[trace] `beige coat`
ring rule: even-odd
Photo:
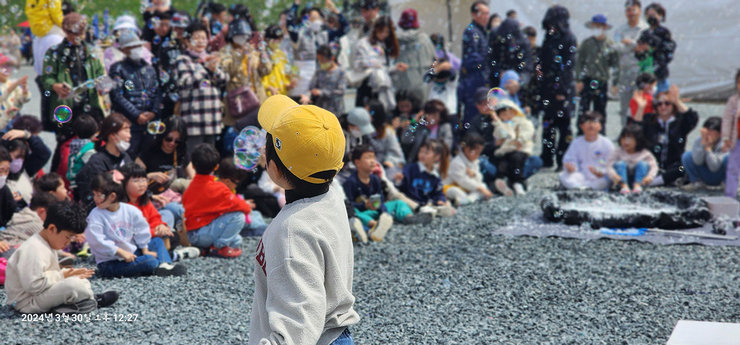
[[[262,79],[272,71],[272,64],[268,57],[261,57],[260,52],[250,47],[246,57],[241,51],[234,49],[232,45],[228,45],[221,50],[221,66],[223,70],[228,76],[226,87],[226,93],[248,84],[254,92],[261,103],[268,97],[262,84]],[[228,107],[226,105],[223,119],[223,123],[228,126],[233,126],[236,120],[231,117]],[[247,70],[243,67],[247,65]]]
[[[497,139],[504,139],[503,143],[494,153],[495,156],[500,157],[508,153],[518,151],[531,155],[533,151],[535,130],[532,122],[523,116],[515,116],[512,120],[511,124],[503,122],[499,120],[494,122],[495,129],[494,136]],[[519,143],[522,148],[517,148]]]
[[[740,118],[740,93],[736,93],[728,99],[723,115],[722,124],[722,141],[726,140],[730,140],[733,149],[738,139],[738,121]]]

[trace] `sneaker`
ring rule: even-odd
[[[412,224],[427,224],[431,223],[433,217],[432,214],[424,212],[425,213],[419,213],[412,215],[407,216],[407,217],[400,222],[403,224],[409,225]]]
[[[350,220],[350,228],[352,233],[357,241],[363,243],[367,243],[368,241],[368,237],[366,232],[361,222],[358,218],[354,217],[353,216]]]
[[[703,189],[706,187],[704,183],[699,181],[695,181],[697,182],[692,182],[684,185],[680,187],[682,190],[689,192],[697,191],[698,190]]]
[[[86,314],[95,311],[97,308],[97,304],[96,300],[90,299],[86,299],[76,303],[68,304],[64,304],[56,307],[52,309],[52,312],[58,314]]]
[[[509,197],[514,195],[514,193],[508,186],[505,180],[501,179],[496,179],[494,183],[495,189],[500,193],[505,196]]]
[[[437,209],[432,206],[428,205],[424,205],[426,206],[422,206],[419,210],[419,213],[427,213],[431,215],[433,219],[437,214]]]
[[[373,241],[378,242],[382,241],[390,228],[393,224],[393,218],[387,213],[382,213],[379,218],[376,226],[371,229],[369,233],[369,236]]]
[[[223,247],[219,249],[214,247],[215,246],[211,246],[210,249],[210,255],[223,258],[235,258],[241,256],[242,252],[242,250],[238,248],[234,248],[226,246]]]
[[[161,263],[154,271],[154,276],[182,276],[187,274],[187,268],[182,264],[178,263],[173,265],[166,263]],[[229,247],[224,247],[227,248]]]
[[[115,303],[119,298],[119,292],[113,290],[107,291],[101,294],[95,294],[95,300],[97,304],[97,308],[104,308],[109,306]]]
[[[526,195],[526,192],[523,185],[520,183],[514,183],[513,186],[514,191],[517,196],[522,196]]]
[[[68,267],[72,266],[75,262],[76,260],[74,256],[61,256],[59,259],[59,266],[62,267]]]
[[[181,247],[177,248],[173,251],[174,257],[175,255],[178,259],[177,261],[184,259],[195,258],[199,257],[201,253],[200,249],[196,247],[188,246],[190,247]]]
[[[636,184],[633,188],[632,193],[641,193],[643,190],[642,186],[638,184]]]
[[[438,206],[437,208],[437,212],[440,217],[451,217],[455,215],[456,211],[454,207],[447,205],[443,205],[445,206]]]
[[[627,185],[625,185],[621,188],[620,193],[620,194],[625,195],[627,195],[631,193],[631,191]]]
[[[83,245],[82,249],[76,253],[76,256],[81,257],[89,257],[91,254],[89,245],[86,241]]]

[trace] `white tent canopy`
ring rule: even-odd
[[[682,95],[705,99],[725,99],[735,90],[734,77],[740,66],[740,7],[737,0],[712,0],[701,2],[682,0],[660,0],[667,13],[665,26],[670,29],[677,44],[677,50],[670,66],[670,82],[679,86]],[[518,1],[512,0],[490,1],[491,13],[497,13],[504,18],[508,10],[515,9],[523,26],[534,26],[538,31],[538,42],[542,41],[541,22],[548,7],[559,4],[569,9],[571,28],[579,42],[588,37],[584,23],[597,13],[606,15],[610,24],[617,26],[626,22],[623,0],[602,1],[596,0],[563,0],[559,1],[537,0]],[[470,21],[469,9],[474,0],[390,0],[393,18],[396,22],[405,8],[415,8],[418,12],[422,30],[429,33],[438,32],[444,34],[452,51],[459,55],[461,48],[461,34]],[[448,30],[451,25],[453,36],[449,39]],[[653,1],[643,0],[643,8]],[[452,20],[448,22],[448,3]]]

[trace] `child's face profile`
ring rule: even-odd
[[[59,179],[58,186],[56,190],[52,192],[55,198],[59,201],[63,201],[68,199],[68,192],[62,179]]]
[[[58,230],[55,225],[51,224],[48,229],[47,227],[48,233],[46,237],[50,247],[55,250],[60,250],[65,248],[69,245],[76,234],[70,231],[66,230]]]
[[[462,151],[466,158],[471,162],[476,160],[480,157],[483,147],[482,145],[476,145],[472,147],[464,146],[462,150]]]
[[[10,165],[10,161],[1,161],[0,164],[0,176],[7,176],[9,173]]]
[[[126,191],[130,198],[134,198],[137,199],[143,195],[146,191],[148,186],[148,182],[146,177],[139,177],[135,178],[130,178],[126,185]]]
[[[354,160],[354,163],[358,171],[368,174],[375,168],[377,164],[376,157],[374,152],[366,152],[358,159]]]
[[[98,191],[93,191],[93,200],[97,208],[103,209],[107,208],[113,204],[116,197],[115,193],[111,193],[110,195],[106,195]]]
[[[220,178],[217,180],[227,186],[230,190],[235,190],[237,186],[237,185],[235,182],[228,178]]]

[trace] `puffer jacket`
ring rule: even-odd
[[[29,22],[31,30],[34,36],[39,37],[46,36],[53,26],[61,28],[63,19],[62,6],[62,0],[26,0],[25,12]]]
[[[221,67],[228,77],[226,85],[226,92],[228,93],[248,84],[261,103],[265,101],[267,97],[263,83],[263,77],[267,76],[272,70],[272,64],[266,53],[262,54],[250,46],[246,55],[231,45],[228,45],[221,50]],[[225,113],[223,119],[223,123],[228,126],[234,125],[235,121],[231,116],[229,112],[228,106],[225,106]]]
[[[494,122],[494,137],[497,139],[504,139],[504,142],[496,150],[494,155],[500,157],[508,153],[518,151],[531,155],[533,151],[535,130],[533,124],[524,116],[514,116],[511,123],[503,122],[499,120]],[[517,149],[517,142],[522,147]]]
[[[568,22],[569,16],[568,10],[561,6],[557,5],[548,9],[542,23],[546,34],[541,50],[540,62],[543,78],[540,84],[540,90],[544,97],[548,98],[554,96],[560,95],[565,96],[568,100],[574,93],[574,67],[576,62],[575,58],[577,49],[577,42],[575,37],[569,28]]]
[[[421,99],[427,99],[428,89],[423,83],[423,78],[434,62],[435,56],[435,49],[428,35],[418,29],[410,29],[408,30],[399,30],[397,34],[400,50],[399,55],[395,61],[407,64],[409,68],[405,71],[396,73],[393,77],[394,85],[397,90],[408,90],[415,94]]]
[[[155,68],[147,63],[143,60],[136,61],[126,58],[121,61],[114,63],[111,67],[109,73],[110,77],[116,81],[116,86],[110,93],[113,110],[122,114],[131,122],[132,126],[131,131],[136,132],[140,132],[144,130],[144,126],[138,124],[137,120],[140,114],[147,111],[155,114],[158,119],[161,115],[159,111],[163,93],[160,87],[159,82]]]
[[[491,85],[499,85],[499,81],[504,71],[513,70],[519,74],[524,82],[529,81],[529,76],[534,69],[534,64],[532,60],[532,51],[528,40],[521,31],[519,22],[514,19],[506,19],[497,29],[489,35],[489,45],[491,48],[488,55],[488,60],[491,71],[491,75],[490,79]]]

